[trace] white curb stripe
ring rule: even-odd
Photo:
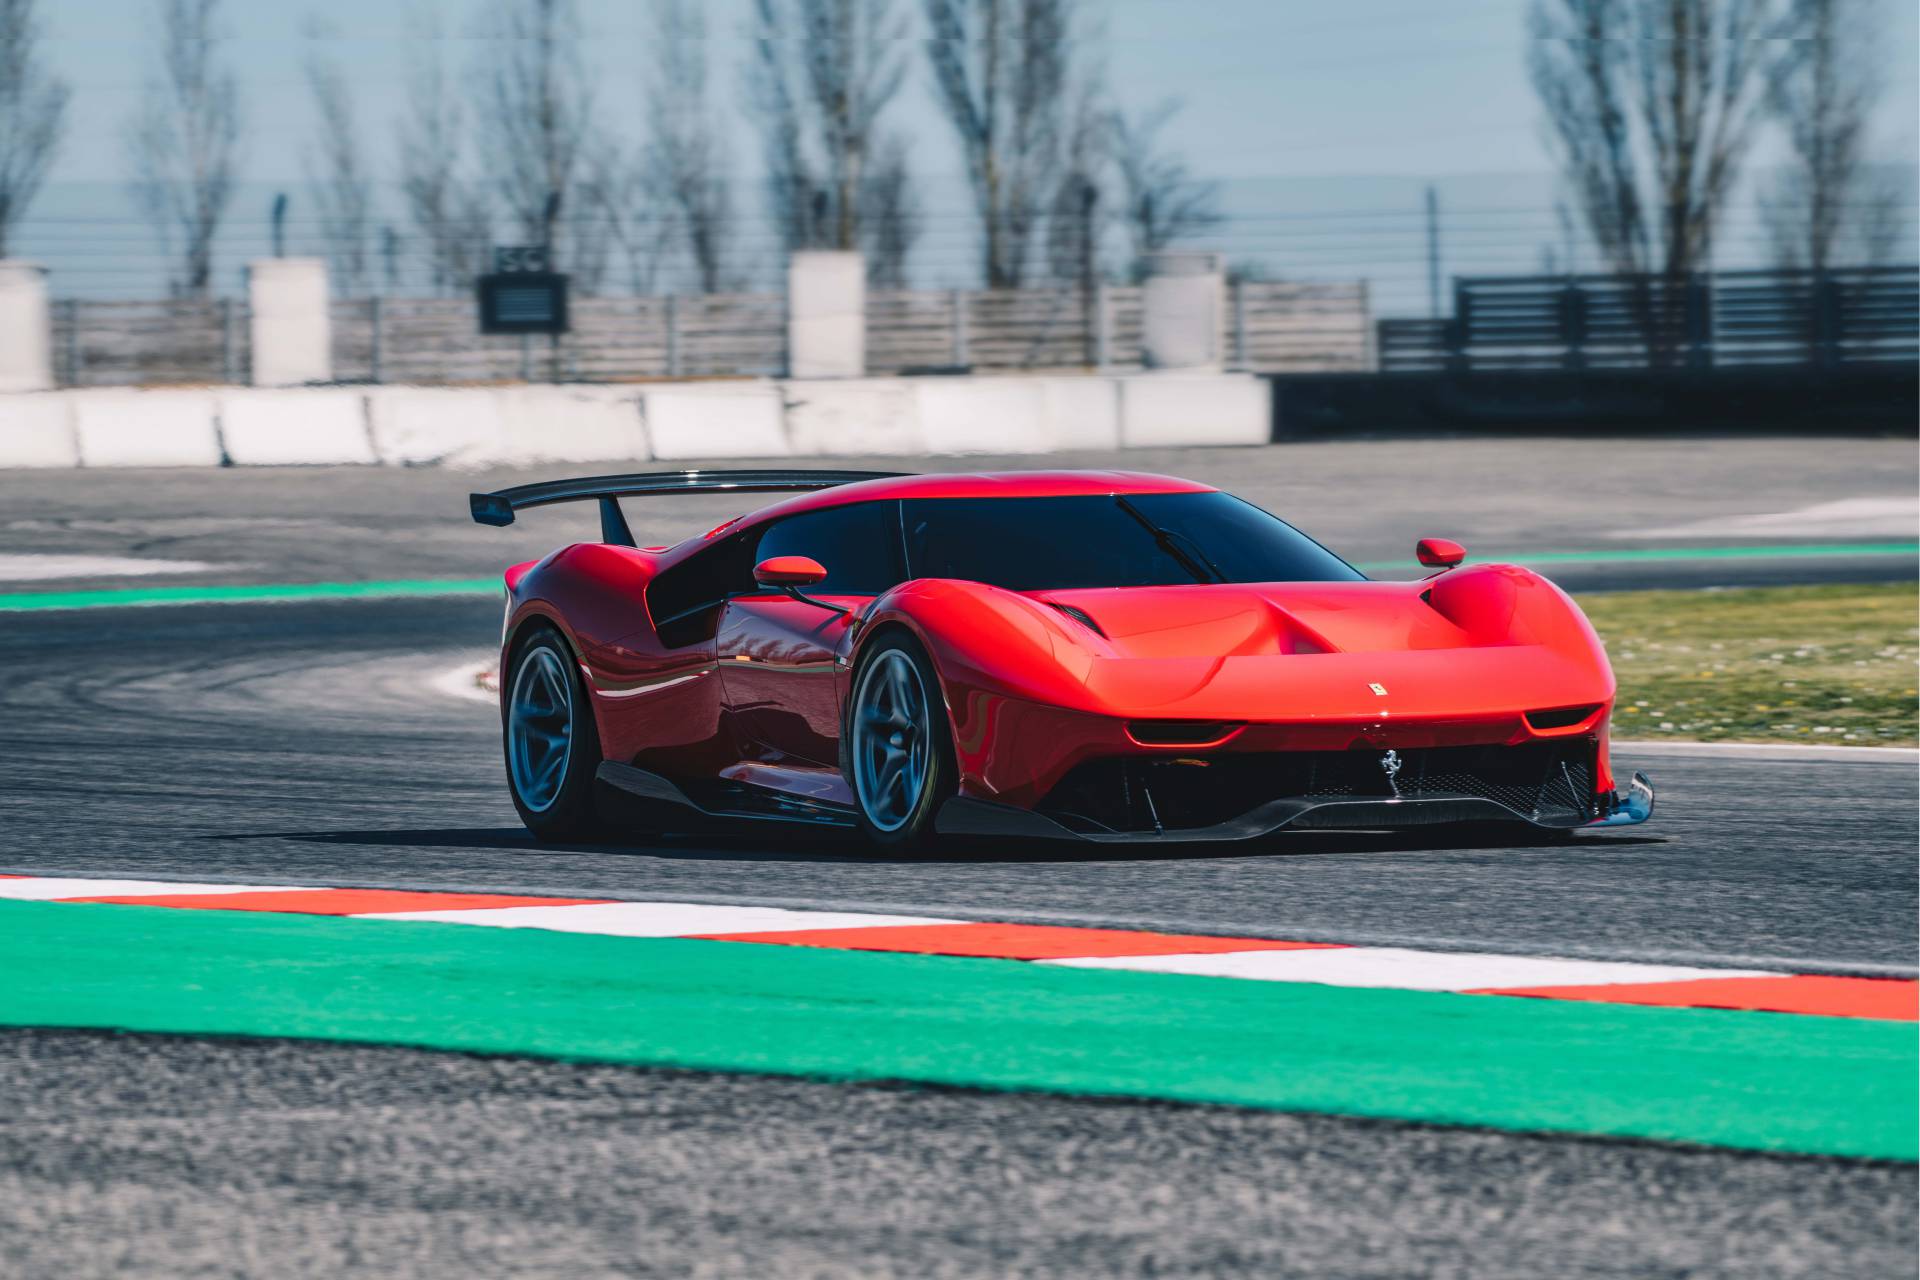
[[[1428,952],[1398,948],[1351,947],[1328,949],[1063,959],[1037,962],[1074,967],[1121,969],[1329,985],[1437,991],[1688,981],[1693,979],[1778,976],[1773,971],[1698,968],[1471,953]]]
[[[0,899],[35,901],[112,896],[186,895],[279,892],[299,889],[303,886],[215,883],[192,883],[141,880],[35,877],[17,880],[0,879]]]
[[[528,928],[629,937],[657,937],[956,923],[940,918],[657,902],[562,905],[368,914],[360,918],[407,921],[428,921],[512,928]]]

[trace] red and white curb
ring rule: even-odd
[[[1907,978],[1874,978],[1261,939],[750,906],[421,891],[47,877],[0,876],[0,899],[326,915],[397,921],[421,921],[645,938],[675,938],[1025,961],[1065,967],[1123,969],[1250,980],[1699,1008],[1731,1009],[1907,1021],[1920,1020],[1920,983]]]

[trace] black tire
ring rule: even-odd
[[[841,768],[855,799],[856,823],[863,837],[877,850],[898,854],[925,852],[938,843],[933,824],[939,809],[956,790],[958,776],[950,726],[937,674],[920,643],[908,632],[896,630],[881,636],[863,653],[853,679],[841,741]],[[891,808],[872,803],[878,775],[870,745],[887,752],[888,745],[872,743],[867,735],[879,731],[871,722],[864,732],[859,718],[875,711],[876,680],[904,677],[909,669],[918,683],[920,716],[916,733],[925,746],[922,775],[910,804],[903,795],[895,796]],[[900,746],[901,733],[887,735],[890,743],[912,759],[913,745]]]
[[[595,774],[603,757],[591,704],[569,644],[555,629],[542,625],[523,633],[508,657],[501,703],[503,744],[510,794],[524,824],[537,840],[545,842],[594,839],[604,832],[596,802]],[[534,729],[549,729],[564,722],[565,743],[559,746],[546,742],[547,754],[541,752]],[[554,763],[551,750],[564,750],[564,758]],[[518,720],[522,731],[516,736],[516,699],[520,700]]]

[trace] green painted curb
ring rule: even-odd
[[[1672,1009],[1261,982],[973,960],[673,939],[635,939],[439,924],[142,907],[0,902],[0,1023],[178,1033],[303,1037],[677,1067],[1164,1099],[1521,1130],[1623,1136],[1766,1150],[1914,1160],[1916,1153],[1916,1035],[1910,1024],[1775,1014]]]
[[[65,592],[0,594],[0,612],[132,606],[183,605],[448,596],[477,596],[502,595],[505,587],[499,578],[368,581],[370,582],[120,588]]]

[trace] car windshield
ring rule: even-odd
[[[910,499],[901,503],[909,576],[969,579],[1019,591],[1082,588],[1294,581],[1362,581],[1363,575],[1295,529],[1249,503],[1220,491],[1157,494],[968,499]]]

